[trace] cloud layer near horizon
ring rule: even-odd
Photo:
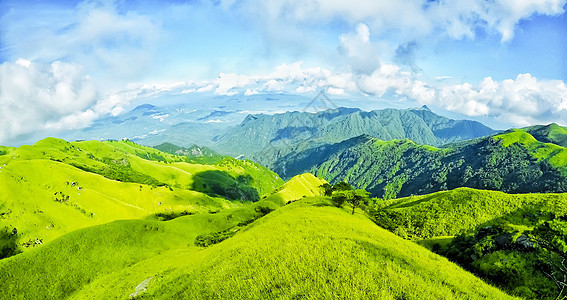
[[[177,92],[188,94],[208,92],[224,96],[282,93],[313,94],[321,90],[333,97],[338,97],[368,95],[380,102],[390,99],[406,99],[409,105],[413,101],[420,105],[429,105],[471,117],[489,117],[498,118],[500,122],[516,126],[525,126],[555,122],[567,125],[567,87],[562,80],[540,80],[528,73],[520,74],[515,78],[497,81],[488,76],[478,83],[449,84],[439,81],[430,83],[420,80],[416,74],[402,70],[398,65],[384,64],[369,74],[358,74],[350,72],[334,72],[321,68],[303,68],[301,61],[290,65],[284,64],[276,67],[274,71],[265,75],[226,74],[222,72],[214,81],[180,82],[167,85],[145,85],[133,86],[132,90],[141,95]]]
[[[103,98],[90,76],[86,75],[82,66],[56,61],[50,64],[40,64],[21,59],[14,63],[6,63],[0,64],[0,117],[3,129],[0,133],[0,142],[17,143],[18,137],[45,132],[53,132],[83,128],[91,124],[98,116],[109,113],[117,113],[120,105],[127,102],[117,100],[118,94],[107,98]]]

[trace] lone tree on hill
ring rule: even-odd
[[[325,190],[325,196],[331,196],[332,201],[335,206],[340,207],[347,201],[352,207],[352,214],[354,214],[355,208],[367,203],[368,203],[369,199],[369,193],[362,189],[354,190],[351,185],[344,181],[343,181],[331,186],[330,184],[326,183],[320,186]]]
[[[320,187],[324,189],[324,195],[329,197],[332,196],[333,190],[333,186],[328,183],[325,183],[320,186]]]
[[[351,196],[347,191],[336,191],[338,192],[333,192],[331,199],[333,203],[336,207],[342,207],[343,203]]]
[[[363,204],[367,204],[369,200],[369,193],[363,189],[358,189],[353,191],[352,192],[352,197],[347,199],[347,200],[352,206],[352,214],[354,214],[355,208],[360,206]]]

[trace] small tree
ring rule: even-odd
[[[342,207],[343,203],[348,200],[349,195],[347,191],[337,191],[339,192],[334,192],[332,193],[332,197],[331,199],[334,205],[338,207]]]
[[[328,183],[325,183],[320,186],[322,188],[323,188],[325,197],[326,196],[331,197],[333,193],[333,186]]]
[[[351,197],[347,198],[347,200],[352,207],[352,214],[354,214],[355,210],[355,208],[368,203],[369,199],[369,193],[363,189],[358,189],[356,190],[350,191],[351,195]]]
[[[6,258],[20,253],[17,241],[17,234],[18,232],[16,228],[11,228],[5,227],[0,229],[0,259]]]
[[[333,190],[336,191],[346,191],[353,190],[352,186],[348,183],[346,181],[343,181],[339,182],[333,186]]]

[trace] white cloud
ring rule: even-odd
[[[222,95],[234,95],[239,93],[236,89],[245,87],[257,82],[257,79],[252,76],[241,75],[235,74],[230,74],[220,73],[219,77],[215,81],[216,88],[215,90],[215,94]]]
[[[359,88],[365,93],[375,95],[380,97],[390,90],[394,91],[398,94],[405,94],[412,89],[413,82],[412,73],[403,71],[396,65],[385,64],[369,75],[363,75],[359,77],[358,82]]]
[[[379,61],[377,51],[370,41],[370,31],[367,25],[362,23],[358,25],[355,33],[345,34],[340,36],[340,41],[339,50],[346,58],[353,71],[360,73],[369,74],[379,67]]]
[[[22,59],[18,59],[15,63],[6,62],[0,65],[0,118],[3,122],[3,129],[0,133],[0,143],[16,141],[20,136],[28,135],[47,130],[51,131],[68,130],[82,128],[88,125],[101,114],[111,113],[119,113],[123,104],[132,98],[121,95],[116,95],[109,97],[102,97],[92,79],[84,73],[83,66],[57,61],[50,64],[41,64]]]
[[[241,9],[247,14],[277,29],[286,28],[282,26],[274,26],[275,21],[284,24],[308,24],[326,22],[331,22],[337,19],[341,19],[353,25],[363,21],[379,34],[387,33],[392,30],[398,31],[402,39],[408,41],[438,33],[457,39],[474,37],[476,28],[483,27],[490,31],[498,32],[504,42],[513,38],[515,25],[521,20],[528,18],[534,14],[555,15],[563,13],[564,0],[501,0],[419,1],[363,0],[353,1],[331,0],[314,0],[310,1],[290,0],[275,0],[271,1],[247,0],[231,6],[234,1],[226,4],[227,9]]]
[[[214,85],[210,84],[207,85],[199,88],[197,90],[198,93],[203,93],[211,91],[214,89]]]
[[[564,82],[557,80],[540,80],[528,73],[519,75],[514,79],[509,79],[498,82],[489,77],[485,78],[478,86],[467,84],[447,86],[440,89],[437,99],[438,103],[445,106],[449,109],[469,116],[488,115],[497,117],[509,123],[519,126],[547,123],[557,120],[567,120],[567,88]]]
[[[245,96],[249,96],[259,94],[259,92],[255,89],[246,89],[246,91],[244,93]]]
[[[337,88],[329,87],[326,91],[327,94],[337,96],[345,96],[346,94],[345,90],[340,88]]]
[[[94,77],[98,71],[104,75],[113,74],[112,78],[104,82],[108,84],[115,84],[118,78],[138,78],[152,66],[152,60],[156,55],[162,32],[160,25],[149,17],[132,11],[122,12],[118,10],[116,1],[89,0],[80,3],[74,7],[64,8],[53,3],[32,3],[28,5],[23,5],[6,12],[1,20],[3,44],[12,46],[5,54],[29,58],[33,61],[51,62],[59,60],[76,62],[88,69]],[[103,80],[104,76],[96,76]]]
[[[519,75],[514,79],[508,79],[498,82],[489,77],[476,85],[469,83],[450,85],[429,84],[415,78],[414,74],[402,71],[399,67],[391,65],[384,65],[370,75],[361,75],[358,80],[358,86],[362,92],[379,97],[383,97],[389,92],[412,99],[421,104],[434,105],[467,116],[489,116],[495,118],[502,122],[516,126],[523,126],[567,120],[567,87],[563,81],[557,80],[539,80],[528,73]]]
[[[198,87],[197,91],[208,91],[213,90],[216,95],[233,95],[242,94],[247,96],[261,93],[280,92],[298,92],[302,93],[332,89],[337,93],[340,89],[344,92],[356,92],[356,83],[352,81],[353,75],[345,72],[335,73],[323,68],[304,68],[301,61],[291,64],[283,64],[276,67],[273,72],[263,75],[255,75],[229,74],[221,73],[213,83],[205,82],[200,83],[203,87]]]
[[[156,129],[152,131],[147,134],[153,135],[157,135],[158,133],[166,131],[166,129],[164,129],[158,130]]]
[[[3,121],[3,129],[0,133],[0,143],[24,134],[29,134],[42,129],[78,128],[93,120],[96,114],[91,110],[91,105],[95,103],[98,97],[96,89],[91,79],[83,73],[82,68],[78,65],[62,63],[57,61],[48,65],[36,64],[26,60],[20,59],[15,63],[4,63],[0,65],[0,117]]]
[[[151,115],[152,120],[153,119],[157,119],[161,122],[163,122],[168,116],[169,118],[169,114],[153,114],[155,115]]]

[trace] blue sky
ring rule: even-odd
[[[144,101],[142,94],[181,93],[196,97],[201,93],[225,95],[247,95],[261,93],[287,93],[311,96],[324,89],[331,97],[361,99],[367,107],[374,102],[379,107],[400,105],[399,101],[406,101],[407,106],[426,105],[455,117],[480,119],[496,127],[516,127],[554,122],[567,126],[567,31],[566,0],[544,0],[374,1],[300,0],[129,1],[31,1],[1,0],[0,5],[0,116],[9,124],[0,137],[0,141],[12,140],[38,130],[52,131],[83,128],[101,116],[121,113],[131,105]]]

